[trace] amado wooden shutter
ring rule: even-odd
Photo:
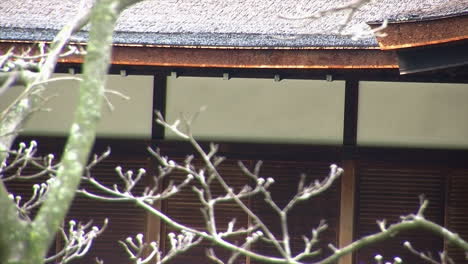
[[[68,227],[68,221],[72,219],[78,222],[86,223],[92,219],[93,225],[102,226],[105,218],[109,218],[109,223],[107,229],[97,238],[88,254],[84,257],[73,262],[74,263],[95,263],[96,258],[102,259],[106,263],[119,264],[130,263],[129,257],[122,246],[117,241],[124,240],[129,236],[134,236],[145,231],[145,211],[134,204],[129,202],[115,202],[97,201],[78,194],[73,202],[71,209],[66,219],[65,226]],[[113,157],[111,156],[100,163],[92,170],[92,176],[96,178],[101,183],[112,188],[114,183],[121,187],[123,183],[115,171],[115,167],[121,166],[123,171],[132,170],[136,174],[139,168],[146,168],[148,164],[147,159],[140,159]],[[85,182],[82,182],[81,187],[98,194],[103,194],[103,192],[96,189]],[[139,185],[135,188],[135,193],[140,193],[144,188],[146,181],[143,179]]]
[[[357,214],[356,239],[380,231],[375,221],[384,219],[389,223],[394,223],[400,220],[400,216],[412,213],[416,213],[419,207],[418,195],[423,194],[430,202],[424,217],[443,225],[443,209],[444,181],[441,169],[427,164],[412,164],[400,162],[358,162],[357,172],[358,182],[357,204],[358,208]],[[356,255],[357,263],[374,263],[374,256],[379,254],[383,256],[385,261],[393,261],[393,257],[401,257],[405,263],[417,264],[424,262],[404,248],[402,244],[406,240],[410,241],[414,248],[424,252],[430,251],[435,257],[442,248],[442,239],[424,230],[414,230],[399,234],[395,238],[375,244],[360,251]]]
[[[166,214],[176,221],[190,227],[200,230],[206,230],[205,225],[205,221],[200,210],[201,204],[196,194],[192,191],[191,187],[187,187],[175,196],[163,202],[162,209]],[[225,231],[230,221],[235,218],[236,222],[235,227],[247,227],[247,215],[233,202],[228,202],[215,206],[216,224],[219,231]],[[231,160],[227,159],[217,169],[225,181],[237,192],[248,183],[248,179],[241,171],[236,160]],[[190,263],[213,263],[206,256],[205,249],[213,246],[210,241],[203,241],[201,244],[178,256],[170,262],[183,264]],[[163,223],[161,231],[164,251],[167,252],[170,250],[170,244],[168,240],[168,234],[172,232],[179,233],[178,231]],[[169,181],[179,183],[186,179],[187,174],[179,172],[173,172],[167,179],[165,184],[167,185]],[[229,258],[231,252],[219,247],[213,247],[217,257],[224,260]],[[224,196],[226,193],[219,184],[212,184],[212,193],[213,197]],[[199,159],[195,159],[192,163],[199,169],[204,166],[203,162]],[[231,241],[241,244],[245,241],[245,236],[233,238]],[[245,257],[240,256],[235,263],[245,263]],[[180,158],[179,159],[173,158],[176,162],[183,164],[184,159]],[[244,201],[248,204],[248,199]],[[204,175],[208,175],[207,171]]]
[[[447,191],[446,225],[448,229],[457,234],[466,241],[468,241],[468,169],[454,169],[449,174],[448,186]],[[449,256],[457,263],[466,263],[468,260],[467,253],[455,246],[450,244],[446,244]]]
[[[321,194],[306,201],[299,203],[289,214],[288,227],[290,231],[292,253],[297,254],[304,249],[304,242],[302,236],[311,237],[311,230],[319,225],[321,220],[325,220],[328,225],[328,229],[323,232],[320,237],[320,242],[316,248],[321,248],[322,252],[319,258],[330,255],[332,251],[326,246],[330,243],[337,245],[340,191],[340,184],[338,180],[330,189]],[[294,161],[287,161],[269,160],[264,162],[259,176],[266,178],[271,177],[275,179],[275,183],[269,188],[273,199],[282,209],[297,191],[299,181],[302,173],[307,176],[306,184],[310,184],[311,181],[324,179],[329,173],[330,162]],[[282,239],[279,217],[264,200],[262,196],[257,196],[252,201],[252,206],[255,212],[268,227],[272,227],[272,230],[277,239]],[[256,252],[269,256],[280,256],[279,252],[269,243],[264,242],[255,245],[253,248]],[[309,262],[318,258],[309,259]],[[252,260],[252,263],[259,263]]]

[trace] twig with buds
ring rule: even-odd
[[[439,253],[439,255],[440,261],[436,260],[432,255],[430,252],[424,253],[426,252],[419,251],[414,248],[409,241],[405,241],[402,245],[412,253],[420,258],[425,261],[432,264],[454,264],[454,261],[449,257],[447,252],[445,250]]]
[[[103,226],[100,228],[96,226],[91,226],[92,222],[88,222],[87,224],[77,223],[73,220],[69,221],[69,227],[66,232],[63,227],[60,231],[64,243],[63,247],[59,252],[52,256],[46,258],[45,261],[46,263],[54,261],[55,263],[62,264],[68,263],[73,260],[79,258],[83,256],[88,252],[91,247],[93,242],[106,228],[108,223],[107,219],[105,219]]]
[[[55,174],[59,164],[54,161],[55,157],[52,153],[44,157],[36,157],[37,145],[36,141],[31,141],[28,147],[24,142],[21,142],[17,150],[13,150],[8,152],[8,157],[12,157],[10,160],[6,159],[0,164],[0,181],[7,182],[16,179],[32,179],[47,175],[51,177]],[[24,169],[29,166],[35,169],[40,169],[37,173],[27,175],[23,173]],[[14,170],[14,173],[10,173]]]
[[[385,264],[402,264],[403,262],[401,258],[399,257],[394,257],[393,262],[385,262]],[[374,259],[376,262],[376,264],[384,264],[383,259],[384,258],[380,255],[376,255],[374,258]]]
[[[202,238],[195,239],[195,235],[193,233],[182,230],[180,234],[170,233],[168,235],[171,248],[167,254],[163,256],[163,254],[160,250],[158,245],[156,242],[146,243],[144,242],[142,234],[138,234],[135,238],[136,242],[134,241],[132,237],[128,237],[125,241],[119,241],[129,255],[131,260],[136,264],[143,264],[150,263],[154,259],[153,263],[157,264],[161,264],[166,263],[172,259],[177,255],[182,253],[199,244],[202,240]],[[147,256],[144,256],[144,252],[149,248],[151,250]]]
[[[23,203],[21,203],[22,197],[21,195],[17,195],[11,194],[9,195],[10,199],[14,201],[17,208],[19,217],[24,220],[31,221],[30,216],[32,210],[39,207],[44,201],[46,197],[50,185],[55,178],[51,178],[44,183],[40,184],[33,184],[33,194],[30,199]]]

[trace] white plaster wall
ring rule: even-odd
[[[240,141],[341,144],[343,131],[344,91],[344,82],[340,81],[286,80],[275,82],[271,79],[252,79],[234,78],[226,81],[221,78],[181,77],[176,78],[170,77],[168,80],[166,118],[171,122],[180,117],[181,113],[190,115],[198,111],[202,105],[208,108],[201,114],[193,127],[194,134],[198,139]],[[166,130],[166,138],[171,139],[177,139],[175,135]]]
[[[110,111],[106,104],[104,105],[103,116],[98,127],[98,136],[125,138],[151,138],[153,80],[153,76],[132,76],[122,77],[118,75],[109,75],[106,89],[115,90],[130,97],[130,100],[125,100],[113,94],[106,94],[115,108],[115,111]],[[73,114],[78,98],[78,81],[63,81],[53,82],[47,85],[45,96],[53,96],[43,108],[49,108],[50,111],[41,111],[34,114],[32,118],[28,121],[22,133],[24,135],[63,135],[67,134],[72,120]],[[19,87],[15,87],[0,97],[0,109],[3,110],[17,96],[20,91]],[[58,74],[53,77],[62,77],[68,75]]]
[[[342,144],[343,124],[344,83],[340,81],[283,80],[279,83],[269,79],[234,79],[186,77],[175,78],[169,77],[168,82],[166,115],[169,121],[173,121],[183,113],[187,115],[193,114],[202,106],[207,106],[207,110],[201,114],[194,126],[194,133],[199,139],[262,142],[270,142],[332,144]],[[391,82],[360,82],[360,91],[358,134],[358,144],[364,146],[398,146],[419,147],[468,148],[468,84],[403,83]],[[132,138],[150,138],[152,121],[152,76],[131,76],[125,77],[110,75],[107,89],[114,89],[130,96],[131,100],[127,101],[113,95],[108,95],[115,107],[112,113],[106,106],[98,130],[98,136]],[[69,129],[73,109],[76,104],[78,84],[74,81],[53,82],[48,87],[47,95],[57,95],[45,106],[53,111],[36,113],[26,126],[23,135],[65,135]],[[0,110],[4,109],[20,91],[15,88],[0,96]],[[178,139],[174,134],[166,131],[166,138],[171,139]]]
[[[403,83],[391,82],[360,82],[359,120],[358,125],[358,145],[365,145],[423,147],[468,148],[468,84]]]

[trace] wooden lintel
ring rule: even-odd
[[[387,36],[377,38],[379,45],[382,50],[389,50],[424,46],[447,43],[456,41],[467,40],[468,38],[468,15],[461,15],[463,16],[448,17],[437,19],[429,20],[407,21],[395,23],[389,23],[382,33],[386,33]],[[375,29],[382,24],[370,24],[371,27]]]
[[[353,240],[354,233],[355,193],[356,185],[355,164],[355,160],[344,160],[343,163],[344,174],[341,178],[341,198],[340,209],[339,230],[339,234],[338,243],[340,248],[349,245]],[[338,264],[353,264],[353,254],[348,254],[338,260]]]

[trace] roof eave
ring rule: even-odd
[[[382,33],[386,33],[387,36],[383,37],[377,37],[378,44],[382,50],[392,50],[442,44],[457,41],[468,40],[468,14],[463,14],[461,15],[444,17],[442,18],[426,20],[407,21],[396,23],[389,23],[385,29],[380,32]],[[368,23],[374,29],[382,25],[377,23]]]

